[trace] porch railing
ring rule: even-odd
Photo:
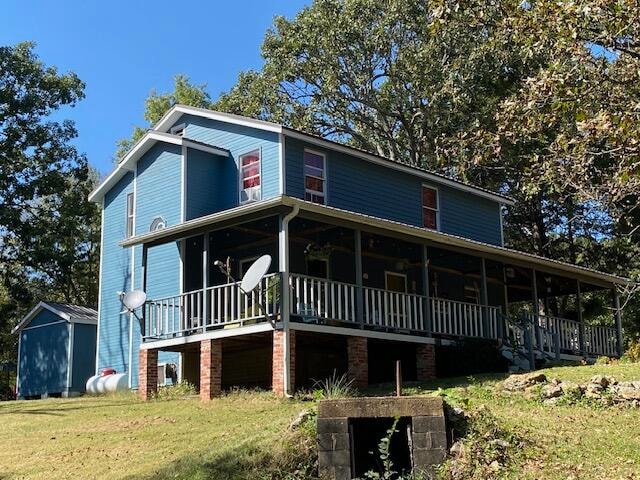
[[[329,319],[338,321],[355,323],[357,321],[356,314],[356,286],[351,284],[301,275],[290,275],[290,285],[292,294],[291,303],[291,313],[302,317],[309,323],[320,323],[320,319]]]
[[[290,298],[290,313],[299,317],[306,323],[349,325],[364,328],[378,328],[395,331],[497,339],[503,335],[503,329],[512,327],[507,320],[505,327],[501,307],[489,306],[367,287],[359,287],[353,284],[296,274],[289,277]],[[266,275],[258,287],[248,295],[241,293],[238,283],[224,284],[173,296],[147,301],[144,307],[145,339],[167,338],[198,333],[215,328],[228,328],[256,323],[277,318],[280,306],[281,274]],[[577,321],[551,316],[528,314],[528,323],[537,327],[530,330],[534,347],[549,353],[558,352],[580,353],[580,325]],[[588,354],[617,355],[617,337],[615,328],[602,326],[584,326],[584,344]],[[517,344],[525,341],[521,330],[510,330],[510,336],[515,336]]]
[[[145,333],[144,338],[164,338],[198,333],[210,328],[250,324],[261,322],[276,315],[279,307],[278,288],[280,274],[271,274],[262,279],[258,287],[248,295],[244,295],[239,288],[239,283],[232,283],[215,286],[178,295],[147,301],[144,307]],[[265,309],[264,313],[259,305]]]
[[[585,342],[587,350],[590,353],[607,356],[616,356],[618,352],[617,345],[617,333],[615,328],[604,326],[585,326]]]
[[[367,287],[363,287],[364,303],[364,323],[368,325],[402,330],[417,331],[427,331],[427,323],[425,320],[425,304],[427,299],[423,296]]]
[[[470,303],[438,298],[431,298],[431,308],[433,319],[433,331],[436,333],[472,337],[481,337],[497,339],[499,335],[499,327],[500,307],[487,306]]]
[[[547,331],[558,335],[558,345],[561,351],[569,352],[575,354],[581,354],[580,337],[580,322],[573,320],[553,316],[528,314],[530,321]],[[613,356],[617,355],[617,337],[615,328],[606,326],[598,326],[584,325],[584,347],[587,354],[592,354]],[[537,322],[534,320],[537,316]]]
[[[357,315],[357,308],[359,289],[356,285],[302,275],[292,274],[290,278],[291,298],[291,313],[300,316],[305,323],[329,323],[333,321],[403,331],[428,332],[427,309],[428,297],[424,296],[362,286],[362,313],[361,320]],[[432,298],[430,304],[434,333],[459,336],[499,338],[499,317],[500,307],[485,306],[436,298]]]

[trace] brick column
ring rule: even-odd
[[[275,330],[273,334],[272,374],[272,391],[278,396],[284,396],[286,392],[284,381],[284,354],[285,330]],[[296,341],[295,330],[289,330],[290,341],[289,342],[290,349],[289,353],[290,359],[289,379],[292,391],[295,387],[295,373],[296,351]]]
[[[416,344],[416,361],[417,381],[425,381],[436,378],[435,346],[431,344]]]
[[[219,338],[200,341],[200,401],[207,401],[221,394],[222,355],[222,342]]]
[[[158,369],[158,350],[154,349],[139,349],[138,393],[141,399],[146,401],[153,397],[157,392],[158,381],[157,377]]]
[[[358,388],[366,388],[368,385],[368,342],[366,337],[352,336],[347,337],[348,369],[348,374],[354,381],[354,386]]]

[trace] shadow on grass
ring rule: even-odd
[[[243,479],[276,478],[268,468],[269,458],[269,453],[257,447],[243,446],[217,455],[212,452],[204,452],[183,457],[159,468],[152,473],[145,476],[133,475],[125,478],[140,480],[163,479],[189,479],[193,478],[222,479]]]
[[[98,404],[92,402],[84,404],[72,403],[49,404],[48,406],[44,407],[40,405],[35,405],[38,400],[33,400],[28,403],[34,402],[34,406],[27,406],[23,403],[11,405],[3,405],[0,411],[0,415],[4,415],[11,414],[18,415],[22,414],[27,415],[38,415],[63,416],[68,413],[76,411],[89,410],[93,410],[97,407],[112,407],[129,406],[133,403],[120,400],[117,402],[108,402],[102,401]]]

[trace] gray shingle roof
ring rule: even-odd
[[[69,316],[70,321],[81,319],[86,319],[93,320],[97,321],[98,317],[98,312],[92,308],[89,307],[57,302],[44,301],[43,303],[45,303],[54,309]]]

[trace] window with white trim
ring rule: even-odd
[[[240,156],[239,160],[240,166],[240,177],[241,181],[240,190],[240,203],[244,203],[259,200],[261,199],[261,171],[260,150],[255,150],[251,152]]]
[[[436,188],[426,185],[422,185],[422,204],[423,226],[429,229],[438,230],[439,224],[439,204],[438,191]]]
[[[304,150],[304,171],[305,193],[305,200],[320,204],[325,204],[326,198],[326,160],[325,155],[308,150]]]
[[[126,215],[126,238],[132,237],[134,233],[134,194],[130,192],[127,196]]]

